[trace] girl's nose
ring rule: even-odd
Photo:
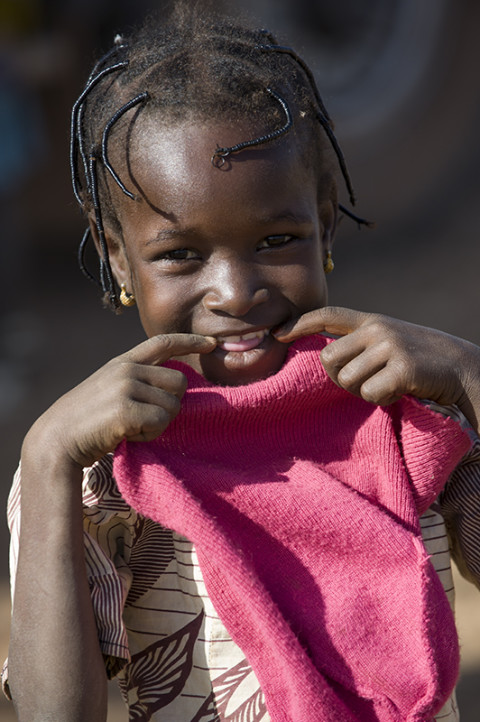
[[[207,310],[225,313],[232,316],[239,317],[245,316],[252,308],[267,301],[270,297],[268,289],[264,287],[257,274],[251,271],[247,264],[224,261],[213,266],[212,278],[203,299],[204,306]]]

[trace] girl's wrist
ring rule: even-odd
[[[455,403],[465,416],[478,434],[480,427],[480,348],[472,343],[462,340],[461,345],[461,354],[457,364],[459,383],[461,390],[459,398]]]
[[[34,469],[38,472],[45,471],[55,472],[58,477],[71,476],[75,477],[83,475],[83,466],[74,457],[64,440],[64,433],[60,430],[52,427],[44,421],[44,417],[40,417],[29,430],[22,445],[21,456],[22,469],[29,468]]]

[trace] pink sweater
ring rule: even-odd
[[[216,609],[236,643],[243,649],[261,684],[272,722],[424,722],[433,718],[453,688],[458,674],[458,643],[452,612],[422,544],[417,517],[429,507],[470,444],[467,436],[454,421],[446,420],[408,396],[389,407],[375,407],[339,389],[329,380],[318,358],[326,340],[316,336],[295,342],[282,369],[273,377],[242,387],[215,387],[179,361],[167,364],[186,373],[189,385],[180,414],[161,437],[150,443],[122,443],[115,454],[114,472],[121,494],[134,509],[189,538],[195,545],[207,588]]]

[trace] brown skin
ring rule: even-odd
[[[288,344],[305,335],[324,332],[340,337],[324,349],[321,354],[322,364],[334,382],[348,391],[372,403],[383,405],[390,404],[406,393],[422,399],[430,399],[444,405],[455,404],[460,408],[474,429],[479,433],[480,411],[480,350],[476,345],[442,332],[373,313],[364,313],[342,308],[324,307],[274,330],[275,337]]]
[[[135,294],[142,324],[149,339],[110,362],[55,403],[31,428],[22,447],[22,531],[10,650],[10,684],[20,722],[47,720],[103,722],[106,718],[106,679],[90,601],[83,552],[81,490],[82,469],[114,449],[122,439],[148,440],[160,435],[177,413],[187,384],[184,374],[161,365],[178,356],[215,384],[246,384],[278,372],[284,361],[289,343],[300,336],[324,331],[343,336],[322,351],[322,361],[335,382],[375,403],[388,403],[406,393],[460,406],[476,429],[480,415],[480,349],[442,333],[376,315],[328,307],[323,261],[333,242],[336,220],[335,186],[326,169],[321,179],[306,168],[293,138],[254,151],[242,153],[222,170],[211,167],[210,157],[217,144],[228,145],[251,135],[251,128],[212,126],[149,127],[133,138],[130,172],[120,167],[121,176],[142,189],[143,200],[133,202],[112,187],[117,201],[123,238],[106,229],[115,278]],[[251,349],[231,350],[223,338],[268,331]]]

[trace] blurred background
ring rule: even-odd
[[[366,310],[376,310],[426,325],[434,326],[479,343],[480,270],[480,82],[479,3],[473,0],[214,0],[210,5],[231,13],[246,13],[293,45],[311,65],[345,154],[357,194],[357,213],[377,222],[376,231],[360,230],[348,218],[342,221],[334,251],[335,271],[330,278],[331,303]],[[98,291],[82,277],[76,266],[76,249],[85,224],[73,200],[68,165],[69,113],[96,56],[110,47],[115,33],[135,23],[147,10],[165,5],[159,0],[0,0],[0,391],[0,506],[3,510],[24,434],[36,417],[58,397],[113,356],[128,349],[144,338],[133,309],[117,317],[102,308]],[[463,722],[480,720],[480,613],[478,592],[459,579],[458,611],[463,657],[459,696]],[[8,589],[8,534],[5,520],[0,523],[0,657],[6,654],[9,610]],[[113,690],[109,722],[127,719]],[[0,699],[0,719],[14,720],[11,705]]]

